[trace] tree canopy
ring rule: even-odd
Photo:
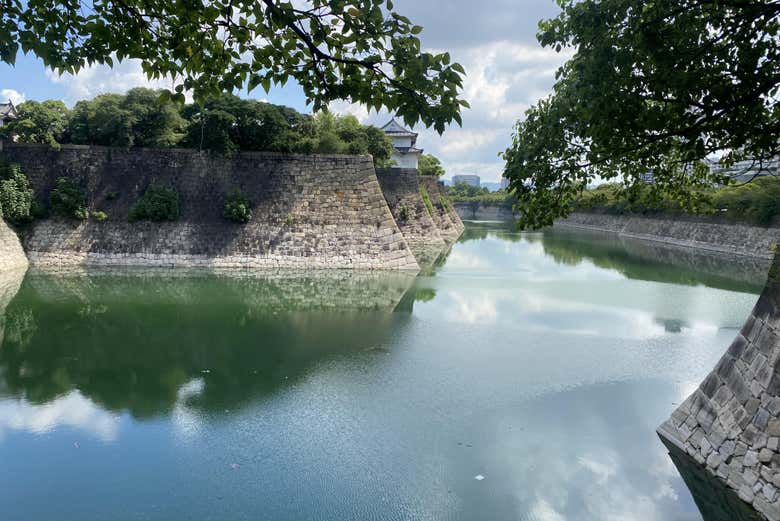
[[[563,12],[556,18],[541,22],[538,38],[542,45],[556,49],[574,48],[574,55],[559,70],[552,95],[530,108],[515,129],[512,145],[504,152],[505,174],[519,198],[522,225],[533,227],[544,226],[573,210],[572,202],[592,181],[616,179],[630,187],[641,183],[648,172],[653,175],[652,189],[672,196],[682,207],[694,208],[703,202],[700,188],[724,181],[703,159],[717,155],[725,166],[744,158],[754,159],[758,165],[779,153],[780,108],[777,99],[780,76],[779,2],[772,0],[559,0]]]
[[[68,119],[68,140],[72,143],[110,146],[167,147],[177,144],[182,139],[185,122],[175,104],[161,100],[158,91],[144,88],[130,89],[126,95],[114,94],[106,94],[100,95],[91,100],[78,101]]]
[[[428,175],[438,177],[445,175],[445,171],[441,164],[439,158],[431,154],[422,154],[418,161],[418,171],[419,175]]]
[[[36,143],[55,145],[61,141],[66,130],[68,118],[68,109],[62,101],[56,100],[48,100],[43,102],[29,101],[22,103],[17,107],[18,119],[12,120],[1,129],[0,137],[14,135],[23,142]]]
[[[181,107],[170,100],[162,100],[159,91],[136,87],[125,94],[102,94],[90,100],[79,101],[71,111],[60,101],[26,102],[19,106],[19,117],[3,128],[4,134],[26,143],[71,144],[159,148],[186,147],[226,154],[242,151],[269,151],[276,152],[372,155],[377,166],[388,166],[393,149],[391,140],[379,128],[363,125],[353,116],[338,116],[323,110],[314,116],[302,114],[291,108],[225,94],[211,98],[202,105],[190,104]]]
[[[300,85],[317,112],[334,100],[346,100],[378,109],[384,107],[402,117],[409,126],[421,121],[441,132],[450,121],[461,122],[460,109],[469,105],[459,98],[464,71],[461,65],[451,61],[448,53],[423,53],[419,38],[422,28],[394,11],[392,0],[311,0],[296,2],[281,0],[213,0],[205,3],[200,0],[122,0],[111,2],[80,0],[0,0],[0,60],[13,65],[20,49],[40,57],[46,66],[61,73],[74,73],[94,63],[111,65],[128,58],[141,59],[143,69],[149,78],[171,77],[176,83],[169,95],[184,104],[184,91],[191,91],[199,104],[218,93],[262,86],[267,92],[273,83],[283,85],[292,78]]]

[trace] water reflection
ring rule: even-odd
[[[87,400],[111,412],[129,411],[135,418],[147,418],[170,412],[184,397],[189,405],[209,411],[240,407],[242,403],[296,382],[318,361],[344,353],[363,350],[385,342],[394,319],[392,312],[414,279],[402,273],[356,273],[343,271],[317,274],[250,272],[221,276],[203,272],[119,270],[76,270],[72,272],[32,272],[5,313],[6,334],[0,350],[0,395],[24,399],[17,403],[0,402],[8,410],[6,427],[20,426],[36,432],[43,426],[72,423],[89,416]],[[181,394],[196,379],[202,383],[198,393]],[[60,411],[75,412],[76,420],[63,416]],[[38,415],[46,418],[27,421],[24,417]]]
[[[669,450],[669,456],[689,489],[704,521],[765,521],[763,517],[745,502],[738,497],[736,493],[694,460],[688,455],[670,443],[666,445]]]
[[[696,258],[558,231],[524,235],[507,229],[468,226],[461,240],[415,279],[404,274],[332,272],[322,273],[230,273],[120,270],[29,273],[4,314],[5,334],[0,350],[0,499],[9,518],[268,519],[280,520],[423,519],[581,519],[694,520],[701,519],[682,479],[655,436],[655,428],[712,367],[752,304],[754,286],[727,263],[699,272]]]
[[[7,319],[5,315],[5,309],[19,290],[23,279],[26,272],[26,268],[8,270],[0,270],[0,344],[1,346],[5,333]]]
[[[601,269],[613,271],[631,279],[687,285],[700,285],[733,291],[759,293],[763,287],[770,260],[724,254],[667,245],[660,243],[622,237],[612,234],[586,230],[562,228],[548,229],[542,232],[525,233],[517,231],[511,223],[470,223],[460,240],[463,243],[492,239],[502,243],[513,242],[541,245],[543,254],[562,265],[579,267],[586,263]]]

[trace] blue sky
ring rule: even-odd
[[[395,9],[426,29],[420,36],[425,48],[436,51],[446,50],[467,69],[463,95],[473,107],[463,114],[463,127],[452,126],[441,136],[429,129],[415,128],[420,134],[417,145],[441,158],[449,178],[456,174],[477,174],[487,181],[498,181],[503,165],[498,155],[509,145],[513,125],[529,106],[549,93],[556,70],[567,56],[540,47],[535,38],[538,20],[556,15],[559,11],[553,0],[452,0],[447,2],[424,0],[395,0]],[[166,81],[148,81],[141,72],[140,63],[129,60],[112,69],[105,67],[91,67],[74,76],[59,76],[47,70],[37,58],[20,54],[14,67],[0,63],[0,99],[11,97],[14,101],[52,99],[61,99],[71,106],[77,101],[107,92],[123,92],[135,86],[170,87]],[[252,92],[251,97],[290,106],[304,112],[310,112],[300,88],[292,83],[267,93],[259,89]],[[354,114],[364,123],[382,125],[390,118],[389,113],[369,113],[364,107],[335,102],[330,108],[336,112]]]

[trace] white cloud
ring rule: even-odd
[[[491,128],[489,129],[474,130],[460,129],[452,129],[447,132],[447,136],[439,147],[442,153],[450,157],[456,157],[466,155],[473,150],[492,142],[503,132],[499,129]]]
[[[145,87],[157,89],[167,88],[171,90],[174,86],[173,79],[167,78],[152,80],[148,79],[142,69],[140,60],[130,59],[116,64],[113,68],[103,65],[95,65],[86,67],[74,75],[70,74],[60,75],[48,69],[46,73],[51,82],[62,85],[65,89],[65,102],[71,104],[84,99],[89,99],[101,94],[110,93],[123,93],[135,87]]]
[[[22,103],[26,100],[26,95],[20,92],[13,89],[0,89],[0,103],[9,100],[15,105],[18,105]]]
[[[450,49],[453,59],[460,62],[466,70],[462,96],[472,107],[463,111],[463,128],[452,124],[441,137],[434,129],[414,128],[419,134],[417,145],[440,158],[446,171],[446,177],[459,174],[478,174],[485,181],[496,181],[500,179],[504,164],[498,155],[506,149],[510,143],[512,128],[516,121],[522,118],[526,110],[540,99],[548,95],[557,70],[572,53],[566,51],[559,53],[534,44],[505,40],[481,42],[473,46]],[[353,114],[364,124],[383,125],[390,116],[385,112],[377,114],[362,106],[345,102],[330,103],[331,110],[341,114]]]

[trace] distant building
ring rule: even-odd
[[[654,173],[651,171],[640,175],[640,180],[646,184],[652,185],[655,184]]]
[[[472,186],[480,187],[480,176],[476,175],[454,175],[452,178],[452,183],[455,184],[462,182],[464,182]]]
[[[416,141],[418,134],[402,126],[393,117],[386,125],[381,128],[392,140],[395,151],[390,158],[395,162],[397,168],[417,168],[419,157],[424,150],[416,148]]]
[[[7,103],[0,103],[0,127],[14,119],[18,118],[18,114],[13,102],[9,100]]]
[[[780,176],[780,159],[765,160],[760,162],[749,159],[735,162],[731,167],[723,167],[718,161],[709,159],[704,160],[708,165],[713,173],[721,174],[725,174],[733,180],[740,183],[748,182],[757,177],[770,176]],[[647,184],[655,184],[654,173],[651,171],[644,174],[640,175],[640,180]]]
[[[749,159],[736,162],[731,166],[727,168],[722,167],[718,162],[712,161],[710,164],[712,171],[721,174],[726,174],[731,178],[738,182],[747,182],[757,177],[770,176],[780,176],[780,160],[776,159],[770,160],[766,160],[760,163]]]

